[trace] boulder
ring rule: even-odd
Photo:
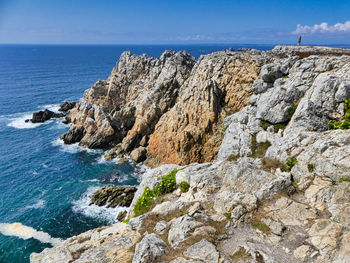
[[[142,147],[139,147],[133,150],[130,155],[131,160],[136,163],[139,163],[143,161],[147,158],[146,154],[147,154],[146,148],[141,146]]]
[[[33,123],[42,123],[52,118],[60,118],[65,116],[65,114],[61,113],[54,113],[54,112],[47,109],[46,109],[43,111],[34,112],[32,118],[33,119],[29,119],[24,122],[28,122],[30,121]]]
[[[217,263],[219,259],[219,253],[214,245],[206,240],[207,239],[202,239],[202,240],[194,244],[187,249],[184,254],[187,257],[198,260],[201,260],[201,262],[210,263]]]
[[[166,253],[167,253],[167,247],[164,241],[157,235],[153,233],[147,235],[138,243],[136,245],[134,256],[132,262],[133,263],[150,263],[154,262],[159,258]]]
[[[134,187],[122,187],[120,186],[116,187],[112,186],[108,186],[102,188],[98,190],[92,195],[90,197],[91,200],[90,205],[93,204],[100,206],[102,206],[107,205],[107,209],[109,207],[114,208],[118,206],[129,207],[133,199],[135,193],[137,189]]]

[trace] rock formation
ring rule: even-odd
[[[56,113],[47,109],[46,109],[43,111],[34,112],[32,118],[33,119],[28,119],[24,122],[29,122],[29,121],[33,123],[42,123],[46,121],[51,119],[52,118],[60,118],[65,116],[65,114],[61,113]]]
[[[100,189],[90,196],[91,201],[90,205],[93,204],[100,206],[104,206],[106,205],[108,209],[109,207],[114,208],[118,206],[127,207],[129,207],[133,199],[136,189],[135,187],[120,187],[108,186]]]
[[[66,101],[60,105],[59,111],[67,112],[68,111],[72,109],[76,106],[77,102],[68,102]]]
[[[31,255],[31,262],[168,262],[175,263],[220,262],[288,262],[337,263],[350,262],[350,139],[350,56],[341,55],[342,50],[337,49],[310,47],[285,47],[279,46],[271,51],[219,52],[201,57],[177,91],[177,98],[158,119],[145,140],[141,134],[134,148],[146,147],[148,158],[156,163],[174,162],[146,171],[131,203],[125,222],[82,233],[40,253]],[[117,148],[127,152],[133,148],[126,149],[124,140]],[[76,122],[70,130],[77,129],[80,122]],[[219,131],[222,135],[220,139],[215,139]],[[83,126],[85,134],[89,126]],[[100,107],[107,101],[103,100]]]

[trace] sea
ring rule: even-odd
[[[183,45],[123,46],[33,45],[0,45],[0,263],[28,263],[30,254],[51,247],[59,241],[97,227],[114,223],[118,213],[126,208],[120,207],[109,209],[89,204],[89,195],[99,188],[108,185],[137,186],[146,167],[136,166],[130,162],[119,164],[114,160],[108,162],[103,159],[104,151],[85,149],[76,144],[64,145],[59,136],[69,129],[69,125],[62,124],[62,119],[53,119],[42,124],[24,123],[36,111],[46,109],[57,111],[60,104],[66,101],[79,101],[85,90],[89,88],[99,79],[106,79],[117,62],[122,52],[128,50],[135,54],[144,54],[159,57],[166,48],[176,51],[185,50],[197,59],[200,55],[230,48],[253,48],[261,50],[272,49],[272,45]],[[120,180],[116,183],[112,183],[112,179],[117,173]]]

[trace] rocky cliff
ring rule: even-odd
[[[86,232],[31,257],[31,262],[168,262],[177,263],[212,262],[312,262],[317,263],[350,262],[350,63],[349,50],[311,47],[279,47],[267,52],[250,51],[246,52],[223,51],[204,56],[195,63],[189,55],[182,53],[166,53],[158,60],[124,54],[120,61],[138,59],[149,61],[158,61],[160,71],[169,63],[175,68],[184,70],[183,78],[174,77],[163,93],[174,89],[175,98],[154,120],[147,133],[133,133],[136,115],[131,114],[132,123],[124,131],[124,137],[116,138],[115,131],[123,126],[112,126],[114,118],[110,110],[117,100],[107,101],[111,78],[103,84],[101,90],[96,85],[91,89],[101,93],[101,100],[93,99],[89,106],[105,116],[100,122],[97,115],[82,116],[81,105],[87,104],[91,90],[85,94],[83,102],[71,112],[73,123],[68,134],[73,134],[77,126],[84,131],[83,144],[87,141],[93,142],[93,138],[108,138],[100,134],[89,133],[92,123],[97,123],[94,127],[103,133],[100,124],[105,120],[113,128],[107,143],[122,141],[119,151],[128,151],[139,145],[146,134],[149,139],[146,144],[148,159],[154,163],[174,163],[160,166],[144,174],[124,222]],[[146,95],[153,88],[145,89],[131,80],[122,87],[116,88],[115,93],[125,87],[139,89]],[[141,82],[150,77],[140,69],[139,77]],[[137,138],[129,149],[126,138]],[[123,72],[120,62],[114,72]],[[133,104],[136,112],[140,104]]]

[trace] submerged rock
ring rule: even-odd
[[[114,208],[118,206],[129,207],[133,199],[135,193],[137,189],[134,187],[122,187],[120,186],[116,187],[112,186],[108,186],[102,188],[98,190],[92,195],[90,197],[91,200],[90,205],[93,204],[100,206],[105,206],[106,204],[108,209],[109,207]]]

